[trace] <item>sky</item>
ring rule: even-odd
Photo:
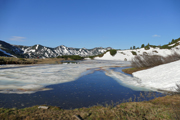
[[[62,45],[69,47],[80,48],[86,48],[90,49],[96,47],[111,47],[115,49],[128,49],[132,46],[140,47],[142,43],[143,44],[161,45],[169,43],[172,39],[176,39],[180,37],[180,0],[0,0],[0,39],[11,44],[31,46],[36,44],[40,44],[49,47],[56,47]]]

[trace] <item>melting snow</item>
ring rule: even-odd
[[[153,89],[158,89],[170,91],[176,91],[177,87],[176,84],[180,85],[180,68],[179,70],[180,64],[180,60],[178,61],[162,65],[157,66],[150,69],[140,71],[133,73],[133,75],[141,80],[141,84],[139,85]]]
[[[118,50],[117,52],[113,57],[110,53],[110,52],[105,53],[103,57],[96,57],[93,59],[100,60],[113,60],[130,61],[134,58],[134,54],[133,56],[132,51],[136,52],[137,55],[142,55],[144,53],[148,53],[154,55],[158,55],[166,57],[166,56],[171,55],[175,52],[179,54],[180,54],[180,45],[177,46],[171,49],[161,49],[157,47],[155,48],[150,47],[150,49],[149,50],[145,50],[144,48],[129,50]]]
[[[79,77],[88,69],[101,67],[116,66],[126,66],[131,64],[129,62],[115,61],[117,62],[111,61],[103,61],[93,60],[95,61],[89,60],[85,60],[87,61],[82,62],[79,64],[69,64],[49,65],[36,66],[28,67],[23,67],[11,69],[0,69],[0,92],[3,93],[27,93],[27,89],[29,92],[29,89],[32,93],[41,89],[48,85],[61,83],[68,82],[75,80]],[[19,91],[16,90],[25,90],[20,92]]]

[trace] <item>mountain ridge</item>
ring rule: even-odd
[[[83,57],[92,56],[104,53],[105,52],[108,50],[113,49],[110,47],[104,48],[100,47],[96,47],[92,49],[80,48],[67,47],[64,45],[60,45],[54,48],[48,47],[38,44],[33,45],[33,46],[15,45],[10,44],[4,41],[0,40],[0,56],[9,56],[16,57],[33,58],[50,58],[59,56],[68,55],[78,55]]]

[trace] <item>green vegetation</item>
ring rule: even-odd
[[[159,47],[161,48],[159,49],[171,49],[172,47],[173,46],[164,45]]]
[[[89,56],[89,58],[94,59],[96,57],[103,57],[105,53],[110,52],[110,53],[113,57],[117,52],[117,50],[113,49],[112,50],[108,50],[105,52],[101,54],[93,56]]]
[[[139,47],[136,48],[135,46],[129,48],[132,49],[138,49]]]
[[[89,58],[94,59],[96,57],[103,57],[104,55],[107,51],[103,53],[98,55],[93,56],[89,56]]]
[[[111,55],[113,56],[116,55],[117,51],[118,50],[112,49],[110,50],[109,50]]]
[[[134,55],[136,55],[138,54],[134,51],[132,51],[130,52]]]
[[[148,45],[147,44],[144,48],[145,50],[149,50],[150,48],[149,42]]]
[[[146,46],[143,44],[142,43],[141,48],[145,48],[145,50],[149,50],[150,48],[151,47],[156,48],[154,47],[159,47],[161,49],[170,49],[180,44],[180,43],[177,42],[180,41],[180,38],[176,39],[172,39],[172,41],[167,44],[160,46],[161,45],[158,46],[154,45],[150,45],[149,42]],[[175,44],[171,46],[168,46],[172,44]],[[129,48],[132,49],[132,48],[133,47]],[[134,50],[134,47],[133,48]]]
[[[143,45],[142,43],[141,48],[145,47],[144,43]]]
[[[176,42],[180,41],[180,38],[174,40],[173,38],[172,41],[168,44],[178,43]]]
[[[133,45],[133,49],[136,49],[135,45],[134,47]]]
[[[75,60],[83,60],[85,58],[78,55],[62,55],[64,56],[59,56],[56,58],[64,58],[66,60],[70,59]]]

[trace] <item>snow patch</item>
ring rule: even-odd
[[[36,49],[38,49],[39,45],[40,44],[37,44]]]
[[[179,86],[180,82],[180,70],[179,68],[180,64],[180,60],[175,62],[174,62],[157,66],[150,69],[140,71],[136,72],[133,73],[133,76],[139,78],[141,81],[141,86],[148,87],[154,89],[158,89],[170,91],[176,91],[177,86],[175,85],[178,84]]]

